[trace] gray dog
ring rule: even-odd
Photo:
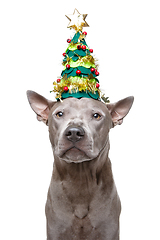
[[[37,115],[38,120],[44,122],[49,128],[49,134],[54,156],[54,165],[52,177],[48,193],[46,207],[47,229],[47,240],[119,240],[119,219],[121,208],[119,197],[115,185],[112,173],[111,164],[108,155],[110,146],[109,143],[109,130],[118,124],[122,123],[123,119],[129,111],[133,103],[134,97],[129,97],[112,104],[105,104],[98,100],[86,98],[76,99],[78,98],[68,98],[63,101],[55,102],[50,101],[38,94],[32,91],[28,91],[27,94],[31,107]]]

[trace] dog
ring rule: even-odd
[[[124,118],[128,113],[134,101],[134,97],[128,97],[113,104],[106,104],[98,100],[87,98],[68,98],[62,101],[53,102],[48,100],[35,92],[31,91],[27,91],[28,99],[31,107],[37,115],[37,119],[44,122],[49,127],[49,136],[53,151],[54,157],[54,166],[45,209],[47,222],[47,240],[119,240],[119,218],[121,210],[120,200],[114,182],[110,160],[108,156],[110,146],[109,143],[109,130],[117,125],[122,124]]]

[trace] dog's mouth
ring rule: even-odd
[[[90,159],[83,150],[80,149],[74,146],[66,150],[60,158],[63,160],[67,161],[68,162],[78,162],[76,163],[80,162],[85,161],[91,160]]]

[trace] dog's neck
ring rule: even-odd
[[[72,203],[73,211],[76,217],[80,219],[84,218],[89,212],[92,200],[93,201],[101,202],[101,196],[105,195],[110,195],[113,190],[114,186],[114,182],[112,174],[111,165],[108,155],[109,147],[109,142],[100,153],[98,157],[92,160],[79,163],[69,163],[55,156],[54,163],[54,167],[53,171],[52,180],[57,186],[58,191],[63,192],[63,196],[67,199],[67,205]]]
[[[70,181],[74,183],[75,181],[81,183],[85,181],[93,183],[94,182],[98,183],[102,180],[103,182],[104,172],[105,174],[105,180],[106,178],[107,180],[106,175],[110,176],[111,168],[110,161],[108,157],[109,149],[109,140],[107,143],[98,156],[98,157],[89,161],[84,161],[79,163],[75,163],[73,162],[69,163],[64,160],[61,159],[54,155],[54,166],[53,175],[58,179],[61,181],[66,181],[64,180]]]

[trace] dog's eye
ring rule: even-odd
[[[96,113],[92,116],[96,119],[100,119],[101,117],[101,115],[97,113]]]
[[[59,118],[63,116],[63,112],[59,112],[55,115]]]

